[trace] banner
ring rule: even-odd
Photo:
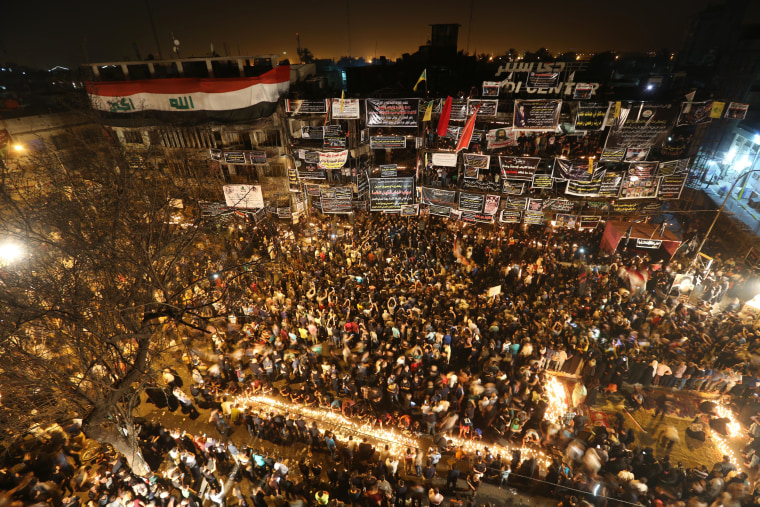
[[[480,168],[474,167],[465,167],[464,174],[464,178],[467,179],[478,179],[479,169]]]
[[[567,180],[565,191],[565,195],[569,195],[583,197],[595,197],[599,196],[601,184],[601,179],[594,181],[581,181]]]
[[[323,169],[341,169],[346,163],[348,154],[348,150],[342,150],[344,151],[332,152],[319,152],[319,159],[318,168]]]
[[[625,157],[626,153],[626,148],[606,148],[605,146],[600,157],[600,161],[605,162],[622,162]]]
[[[514,210],[502,210],[499,218],[500,222],[505,223],[520,223],[522,220],[522,212]]]
[[[286,112],[294,114],[326,114],[328,110],[328,100],[298,100],[286,99],[285,104],[286,108]]]
[[[317,196],[317,197],[321,196],[321,187],[319,185],[305,184],[305,188],[307,195],[312,196]]]
[[[532,181],[534,175],[537,169],[541,159],[537,157],[525,157],[499,156],[499,162],[501,170],[501,177],[506,179]]]
[[[225,164],[241,165],[245,165],[247,162],[245,152],[241,151],[227,151],[223,152],[223,156]]]
[[[448,218],[450,217],[452,211],[452,207],[439,206],[430,204],[428,210],[431,215],[440,216]]]
[[[468,110],[467,115],[469,116],[473,114],[477,106],[481,105],[477,112],[477,117],[496,117],[498,110],[498,100],[491,100],[469,99],[467,100]]]
[[[468,115],[467,113],[468,107],[467,108],[468,100],[466,99],[453,99],[451,111],[450,120],[463,121],[467,119]]]
[[[509,147],[514,147],[518,145],[518,133],[512,130],[505,128],[486,131],[486,145],[488,150],[494,150]]]
[[[640,203],[638,206],[638,211],[642,213],[655,213],[661,211],[663,205],[658,199],[653,201],[649,201],[644,203]]]
[[[528,199],[526,198],[512,199],[514,198],[508,198],[505,204],[505,208],[509,209],[522,210],[527,210],[527,205]]]
[[[681,159],[663,162],[660,162],[657,173],[658,177],[682,175],[687,175],[689,172],[688,164],[690,160],[688,157],[684,159]]]
[[[324,132],[325,130],[323,126],[301,126],[301,138],[309,140],[322,140],[324,137]]]
[[[536,88],[551,88],[556,87],[560,77],[560,72],[531,72],[528,73],[526,86]]]
[[[484,206],[483,213],[489,215],[495,215],[498,210],[500,202],[500,196],[496,195],[489,195],[491,194],[485,196],[485,202]]]
[[[369,191],[370,211],[399,211],[402,205],[414,204],[414,178],[369,178]]]
[[[360,99],[349,99],[333,98],[331,105],[331,113],[333,119],[360,119]]]
[[[274,112],[280,98],[288,93],[290,84],[290,65],[283,65],[256,77],[230,78],[171,78],[105,82],[87,82],[85,86],[94,109],[115,114],[155,113],[159,116],[166,117],[183,121],[226,121],[247,120],[269,116]]]
[[[533,177],[532,184],[531,188],[540,189],[551,189],[553,186],[553,179],[551,174],[535,174]]]
[[[639,204],[631,202],[622,202],[618,201],[612,203],[611,206],[612,207],[611,211],[615,213],[626,213],[624,214],[639,212]]]
[[[636,199],[655,198],[657,195],[657,162],[643,162],[639,163],[631,164],[623,180],[619,196],[620,199]]]
[[[452,207],[456,204],[456,191],[446,190],[427,187],[421,187],[420,192],[421,201],[423,204],[432,205]]]
[[[264,207],[263,196],[261,186],[257,185],[227,185],[223,186],[223,190],[227,206],[237,208],[259,209]]]
[[[600,179],[605,170],[604,166],[597,165],[593,172],[589,172],[589,160],[585,159],[567,159],[555,158],[553,173],[554,178],[560,180],[585,181],[595,181]]]
[[[406,148],[406,136],[370,136],[370,148],[375,149],[401,149]]]
[[[711,116],[713,105],[713,101],[705,101],[703,102],[684,102],[681,104],[681,108],[676,126],[689,125],[697,125],[711,122]]]
[[[482,86],[482,96],[487,97],[494,97],[499,96],[501,85],[500,87],[500,82],[496,81],[483,81]]]
[[[451,167],[456,167],[457,163],[457,153],[447,153],[443,152],[441,153],[432,153],[432,162],[434,166]]]
[[[579,103],[576,117],[575,128],[576,131],[592,131],[604,129],[604,122],[610,104],[593,104]]]
[[[368,178],[369,176],[365,173],[361,173],[356,176],[357,191],[359,196],[365,195],[368,191]]]
[[[460,192],[459,195],[459,203],[458,207],[460,211],[468,211],[477,213],[481,213],[483,211],[484,203],[484,195],[480,194],[475,194]]]
[[[504,180],[502,187],[502,193],[509,195],[522,195],[525,191],[526,183],[514,181]]]
[[[542,225],[544,220],[544,213],[539,211],[525,211],[523,214],[523,222],[530,225]]]
[[[580,229],[587,229],[592,228],[590,229],[596,228],[599,224],[601,220],[602,216],[586,216],[582,215],[579,217],[578,224]]]
[[[299,178],[304,179],[326,179],[326,173],[325,169],[318,168],[317,163],[305,163],[298,171]]]
[[[667,136],[676,115],[676,108],[671,104],[656,104],[628,101],[622,101],[619,115],[611,122],[605,148],[623,148],[638,147],[642,148],[660,146]]]
[[[494,215],[487,215],[483,213],[478,213],[472,212],[462,211],[460,216],[460,220],[464,222],[473,223],[493,223]]]
[[[463,153],[464,166],[474,167],[482,169],[488,169],[490,165],[490,155],[484,155],[468,153]]]
[[[575,206],[575,202],[565,199],[561,199],[558,198],[554,199],[549,199],[545,200],[544,207],[546,209],[561,212],[568,212],[573,210]]]
[[[418,116],[418,99],[366,99],[366,125],[369,127],[416,127]]]
[[[543,211],[544,201],[543,199],[528,198],[527,201],[527,208],[525,208],[529,211]]]
[[[387,165],[381,165],[379,166],[381,173],[381,178],[397,177],[398,170],[397,172],[398,167],[397,164],[391,164]]]
[[[462,190],[478,190],[484,192],[502,192],[502,184],[497,181],[488,180],[472,179],[462,179],[461,186]]]
[[[400,211],[400,216],[405,217],[419,216],[419,204],[412,204],[410,205],[402,205]]]
[[[577,218],[575,215],[565,214],[558,214],[554,216],[555,225],[556,227],[569,228],[574,229],[576,225]]]
[[[623,172],[616,172],[608,171],[602,176],[598,194],[599,197],[616,198],[619,194],[620,186],[623,179]]]
[[[642,238],[636,238],[636,248],[652,249],[656,249],[660,248],[662,244],[662,240],[658,240]]]
[[[347,139],[346,135],[341,132],[336,133],[325,131],[323,139],[323,148],[347,148]]]
[[[558,124],[562,100],[545,99],[543,100],[516,100],[515,104],[513,129],[518,130],[554,131]]]
[[[725,116],[726,119],[733,119],[744,120],[746,116],[748,110],[749,104],[746,104],[734,102],[730,102],[726,109]]]
[[[660,181],[657,192],[657,197],[663,200],[670,200],[679,199],[687,177],[686,175],[678,175],[676,176],[666,176],[661,178]]]
[[[223,151],[220,149],[210,149],[210,159],[216,161],[222,161],[222,160],[223,154],[222,156]]]

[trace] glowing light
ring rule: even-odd
[[[24,146],[21,144],[15,144],[13,147],[15,151],[20,152],[24,150]]]
[[[0,244],[0,262],[7,263],[11,263],[21,258],[23,253],[22,248],[18,245],[14,243],[9,243]]]

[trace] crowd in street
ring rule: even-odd
[[[147,420],[140,421],[141,450],[154,472],[146,476],[134,476],[122,457],[112,456],[85,466],[78,455],[83,445],[76,425],[54,442],[55,453],[30,452],[16,466],[3,469],[1,507],[19,501],[38,504],[119,506],[234,505],[344,505],[367,506],[439,505],[451,500],[476,503],[482,482],[552,495],[564,506],[618,502],[647,505],[751,505],[760,497],[744,472],[728,459],[684,465],[670,460],[669,451],[678,440],[703,440],[712,432],[725,434],[727,421],[709,409],[698,415],[684,435],[663,422],[663,448],[643,447],[622,414],[605,427],[589,423],[588,410],[600,397],[623,392],[630,413],[653,409],[661,419],[674,405],[676,391],[705,391],[730,395],[739,410],[754,407],[757,378],[754,360],[760,348],[760,334],[729,305],[719,311],[709,303],[732,302],[745,274],[731,262],[716,261],[717,289],[695,307],[675,298],[665,299],[677,263],[660,265],[627,251],[609,257],[598,251],[600,231],[457,227],[431,217],[413,220],[372,213],[359,216],[343,236],[326,219],[309,241],[301,229],[290,233],[260,227],[245,255],[262,256],[267,262],[229,283],[247,283],[245,299],[225,299],[227,280],[218,280],[217,315],[233,315],[229,325],[212,327],[203,337],[183,336],[183,364],[169,364],[146,392],[148,402],[182,412],[209,425],[208,433],[194,435]],[[425,446],[404,447],[361,436],[353,437],[324,421],[254,402],[252,396],[266,396],[293,405],[328,411],[377,429],[390,428]],[[559,418],[547,415],[553,408],[547,380],[558,374],[570,394]],[[760,424],[754,423],[746,449],[747,471],[760,465]],[[271,449],[302,446],[307,452],[295,461]],[[630,285],[631,273],[651,273],[648,283]],[[480,443],[477,453],[460,442]],[[525,450],[541,450],[546,461]]]

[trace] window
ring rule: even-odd
[[[123,132],[125,144],[144,144],[144,140],[140,131],[129,130],[125,130],[121,132]]]

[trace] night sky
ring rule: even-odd
[[[459,48],[466,49],[470,14],[470,0],[348,0],[328,2],[309,0],[266,1],[200,0],[148,0],[152,8],[164,58],[170,54],[171,32],[181,41],[181,57],[207,56],[212,42],[220,55],[287,53],[292,62],[297,62],[295,33],[300,32],[303,46],[307,47],[319,58],[332,58],[349,54],[347,4],[351,23],[351,56],[399,58],[403,52],[413,53],[428,40],[431,23],[460,23]],[[469,48],[470,52],[503,54],[509,48],[525,51],[546,47],[554,53],[571,50],[579,52],[612,49],[620,51],[644,51],[662,48],[679,49],[686,35],[691,18],[708,4],[710,0],[640,0],[496,1],[475,0]],[[143,58],[157,51],[147,14],[146,1],[118,2],[114,0],[28,1],[4,2],[0,38],[0,60],[44,68],[57,65],[72,66],[84,61],[99,62],[136,58],[133,42],[137,44]]]

